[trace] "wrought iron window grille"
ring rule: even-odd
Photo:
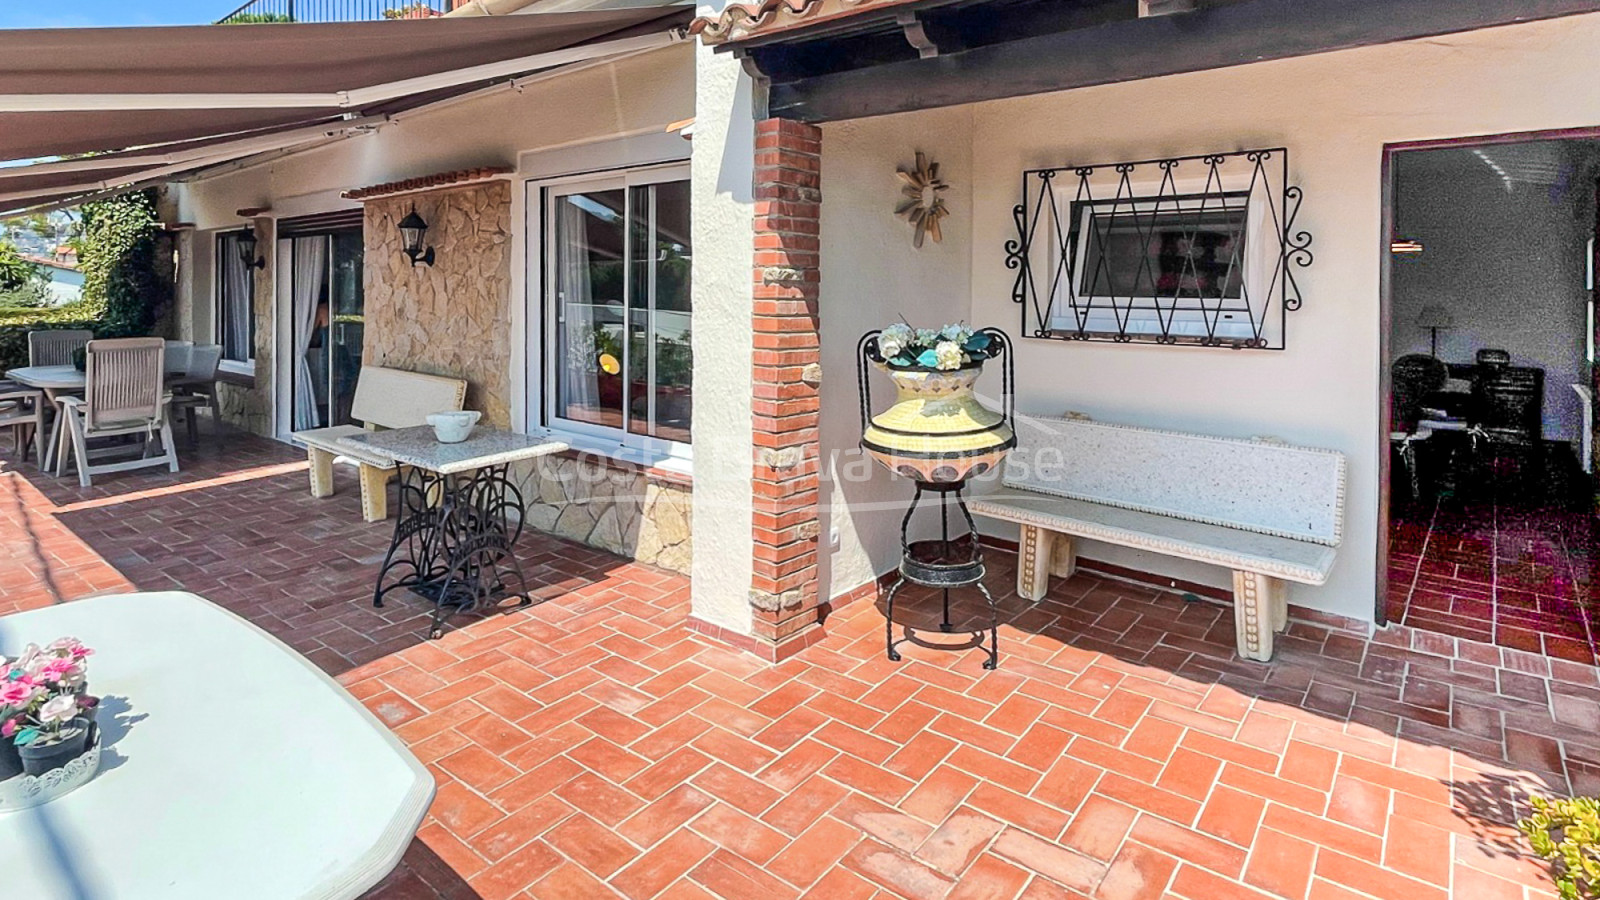
[[[1018,237],[1006,242],[1006,265],[1017,272],[1011,297],[1021,308],[1023,334],[1033,338],[1279,350],[1285,348],[1287,313],[1300,308],[1302,299],[1294,271],[1312,264],[1311,234],[1294,226],[1304,193],[1289,183],[1288,150],[1275,148],[1110,164],[1028,170],[1023,173],[1023,201],[1012,209]]]

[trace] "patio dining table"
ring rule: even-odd
[[[20,366],[6,371],[5,377],[16,383],[43,391],[53,410],[57,396],[82,394],[86,388],[86,373],[72,365]],[[59,451],[61,415],[53,415],[49,438],[45,450],[46,456],[41,462],[41,468],[48,470],[54,467],[55,456]],[[165,382],[168,387],[193,381],[180,372],[167,374]]]
[[[545,433],[522,434],[481,426],[475,427],[465,442],[440,443],[429,425],[341,436],[336,442],[364,455],[375,455],[392,460],[400,481],[395,530],[374,587],[374,606],[381,607],[386,593],[405,586],[435,604],[429,638],[441,637],[446,611],[468,611],[513,595],[507,579],[515,578],[523,606],[530,604],[527,583],[512,548],[522,531],[523,499],[510,475],[510,465],[568,449],[570,445]]]
[[[397,866],[435,793],[433,778],[397,737],[328,675],[257,626],[194,594],[169,592],[103,596],[0,617],[0,653],[15,655],[26,645],[74,635],[96,651],[87,664],[89,689],[99,697],[99,774],[71,792],[32,808],[0,809],[0,871],[6,897],[189,900],[267,900],[355,898]]]

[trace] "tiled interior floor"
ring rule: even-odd
[[[989,584],[1002,599],[1001,668],[985,673],[976,654],[905,646],[902,664],[885,661],[880,606],[859,601],[831,617],[825,641],[774,667],[688,631],[686,579],[544,536],[527,536],[518,548],[544,602],[525,610],[462,621],[439,641],[422,641],[424,604],[408,597],[373,611],[369,583],[389,526],[361,524],[353,477],[340,471],[336,498],[316,502],[306,495],[303,466],[291,449],[238,435],[185,458],[185,472],[106,476],[90,491],[9,464],[0,467],[0,544],[9,557],[0,581],[0,612],[107,590],[189,588],[260,623],[340,678],[428,763],[438,782],[437,800],[403,864],[370,896],[396,898],[1041,898],[1522,898],[1552,896],[1544,868],[1522,854],[1512,825],[1527,791],[1600,791],[1600,685],[1594,668],[1478,644],[1447,657],[1296,620],[1271,665],[1237,660],[1227,609],[1085,575],[1057,584],[1044,602],[1023,605],[1010,590],[1011,560],[995,553]],[[896,604],[925,625],[934,605]]]
[[[1481,499],[1445,499],[1396,507],[1390,541],[1388,612],[1391,620],[1417,628],[1592,664],[1600,659],[1600,625],[1595,608],[1595,575],[1600,569],[1600,523],[1591,512],[1526,499],[1489,496]]]

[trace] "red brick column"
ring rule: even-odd
[[[753,507],[753,576],[749,597],[753,610],[753,633],[763,654],[775,660],[792,654],[820,636],[817,587],[819,519],[818,514],[819,324],[818,320],[820,181],[820,129],[781,118],[756,123],[753,311]]]

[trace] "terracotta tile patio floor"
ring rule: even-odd
[[[997,553],[989,583],[1004,596],[1000,670],[984,673],[977,654],[907,647],[903,664],[883,659],[883,615],[872,602],[855,602],[830,618],[827,640],[773,667],[687,631],[687,579],[547,537],[527,536],[518,550],[543,602],[529,609],[465,621],[437,642],[422,642],[424,603],[408,597],[372,610],[369,583],[390,526],[360,523],[353,476],[339,472],[337,498],[313,502],[294,450],[237,434],[184,456],[185,472],[105,476],[89,491],[6,462],[0,469],[0,613],[126,588],[194,590],[262,625],[334,673],[408,743],[438,778],[438,798],[403,864],[371,894],[376,898],[980,898],[1406,898],[1525,898],[1550,894],[1543,867],[1521,855],[1512,823],[1528,790],[1600,790],[1600,688],[1594,668],[1468,643],[1449,659],[1297,620],[1270,666],[1237,661],[1226,609],[1087,575],[1057,585],[1048,600],[1028,607],[1011,596],[1009,561]]]

